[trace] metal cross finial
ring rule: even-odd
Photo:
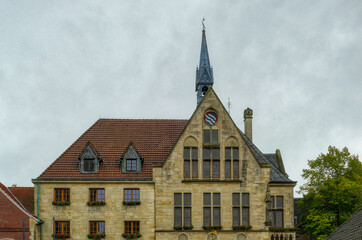
[[[206,28],[204,22],[205,22],[205,18],[202,19],[203,30],[207,29]]]

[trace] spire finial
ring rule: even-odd
[[[202,21],[203,30],[207,29],[206,28],[204,22],[205,24],[205,18],[203,18]]]

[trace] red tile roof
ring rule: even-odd
[[[32,187],[9,187],[9,189],[21,203],[30,213],[34,214],[34,188]]]
[[[57,159],[37,178],[40,179],[137,179],[152,178],[152,164],[165,161],[165,160],[187,124],[188,120],[145,120],[115,119],[99,119],[82,135]],[[100,164],[100,169],[98,173],[80,173],[78,169],[78,163],[77,159],[89,141],[92,147],[99,153],[103,160]],[[138,152],[144,159],[141,173],[122,173],[119,159],[125,152],[131,142]]]
[[[33,187],[10,187],[8,188],[5,186],[0,182],[0,188],[10,197],[22,208],[26,211],[30,213],[34,213],[34,192]]]

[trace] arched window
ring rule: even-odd
[[[272,235],[270,240],[274,240],[274,235]]]
[[[184,178],[190,178],[194,179],[198,178],[198,152],[197,141],[194,137],[189,137],[185,140],[184,145]]]
[[[291,234],[289,237],[289,240],[293,240],[293,236]]]

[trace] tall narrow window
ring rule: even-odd
[[[203,150],[203,177],[206,178],[210,178],[211,176],[211,171],[212,173],[212,177],[215,178],[219,178],[220,176],[220,149],[218,148],[208,148],[204,147]]]
[[[203,210],[204,218],[203,216],[204,222],[203,226],[220,226],[221,224],[221,212],[220,208],[221,202],[221,197],[220,193],[204,193],[203,196],[203,203],[204,207]]]
[[[233,215],[233,226],[239,226],[240,224],[240,193],[233,193],[232,195]]]
[[[194,147],[184,147],[184,177],[189,179],[192,174],[192,178],[198,178],[198,148]]]
[[[138,221],[125,221],[125,234],[139,233],[140,231],[140,222]]]
[[[54,189],[54,201],[57,202],[69,202],[70,200],[70,190],[69,188],[67,189]]]
[[[250,223],[250,200],[249,193],[242,193],[242,225],[249,225]]]
[[[68,221],[56,221],[55,224],[55,234],[58,235],[64,234],[65,235],[70,235],[70,222]]]
[[[240,193],[233,193],[232,196],[232,202],[233,210],[232,208],[233,214],[233,226],[244,225],[250,225],[250,194],[248,193],[242,193],[240,199]],[[241,218],[239,217],[242,216]]]
[[[105,233],[105,222],[103,221],[90,221],[90,234],[101,234]]]
[[[103,189],[90,189],[90,201],[100,202],[104,202],[105,200],[105,190]]]
[[[283,196],[271,196],[272,204],[272,226],[275,227],[283,227],[284,224],[283,219],[283,210],[284,206],[283,200]]]
[[[174,193],[174,226],[176,227],[180,227],[185,226],[183,227],[188,227],[192,225],[192,197],[191,193]]]
[[[239,178],[239,149],[236,147],[226,147],[225,150],[225,177],[227,178],[231,178],[232,175],[233,177],[234,178]]]

